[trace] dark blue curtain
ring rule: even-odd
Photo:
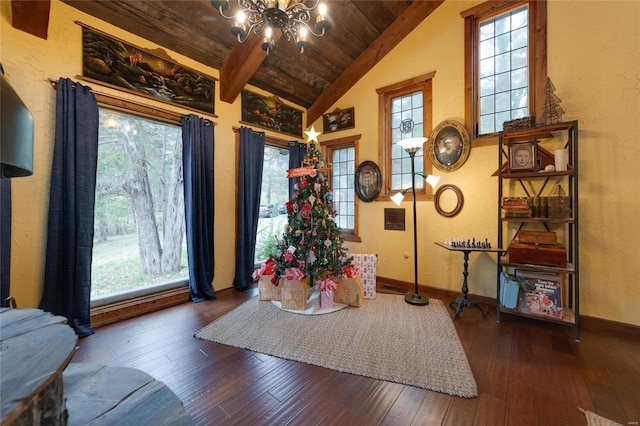
[[[262,177],[265,145],[265,132],[254,132],[251,128],[240,127],[239,153],[238,204],[236,258],[236,268],[233,286],[237,289],[243,291],[247,289],[252,280],[252,275],[254,268],[255,249],[261,192]]]
[[[89,88],[63,78],[57,82],[55,142],[51,175],[50,200],[48,218],[48,230],[43,295],[40,304],[41,309],[66,317],[69,324],[81,338],[94,333],[90,323],[91,266],[94,229],[94,207],[97,161],[99,116],[97,103]]]
[[[307,148],[306,144],[295,141],[289,141],[289,169],[297,168],[301,167],[303,159],[306,154]],[[294,186],[299,180],[299,178],[289,178],[289,199],[293,198],[295,191]]]
[[[4,307],[7,306],[7,299],[10,295],[10,270],[11,248],[12,205],[11,202],[11,179],[0,179],[0,306]]]
[[[184,189],[186,231],[189,277],[189,288],[190,296],[193,302],[217,299],[212,284],[214,276],[214,140],[213,123],[195,115],[182,116]]]

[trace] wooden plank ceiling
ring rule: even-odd
[[[310,48],[303,54],[298,53],[292,43],[280,39],[275,51],[268,55],[260,49],[260,37],[252,36],[245,44],[239,44],[229,31],[231,23],[220,16],[209,0],[176,1],[172,0],[61,0],[66,4],[161,46],[219,70],[221,100],[231,103],[235,100],[244,86],[250,84],[270,92],[281,98],[307,108],[307,125],[316,120],[381,59],[445,0],[422,0],[418,1],[398,0],[335,0],[327,1],[332,28],[324,37],[312,38]],[[232,9],[236,2],[231,0]]]

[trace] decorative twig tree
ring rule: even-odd
[[[297,268],[310,278],[310,286],[314,285],[316,280],[322,277],[341,276],[345,274],[345,268],[350,262],[346,255],[340,228],[334,220],[336,213],[333,208],[332,195],[329,189],[326,172],[328,167],[317,145],[317,133],[313,126],[310,131],[305,132],[308,136],[307,152],[302,167],[288,170],[288,178],[300,177],[294,196],[287,204],[288,223],[282,237],[278,242],[278,253],[273,257],[277,266],[277,275],[283,275],[286,268]]]
[[[545,97],[542,114],[539,121],[540,124],[550,124],[562,122],[562,114],[565,112],[560,105],[561,101],[559,97],[554,93],[556,89],[549,77],[547,77],[544,90]]]

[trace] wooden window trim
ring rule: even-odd
[[[321,151],[327,162],[329,162],[332,157],[332,151],[337,149],[354,147],[354,165],[357,166],[359,159],[358,148],[361,137],[361,134],[320,142]],[[358,200],[354,198],[354,234],[341,234],[345,241],[356,242],[361,242],[358,225],[359,204]],[[331,174],[331,167],[327,174],[328,181],[331,182],[332,175]]]
[[[432,118],[432,80],[437,72],[434,71],[377,89],[379,105],[379,151],[379,159],[378,163],[381,169],[382,179],[382,189],[375,201],[389,201],[389,196],[396,191],[392,191],[390,187],[391,177],[391,152],[390,140],[391,136],[390,121],[390,102],[392,98],[416,91],[423,90],[423,121],[424,137],[429,137],[433,127]],[[423,189],[416,189],[416,200],[433,200],[433,190],[429,185],[425,185]],[[431,173],[432,167],[429,155],[424,151],[423,156],[423,169],[425,174]],[[406,196],[410,199],[413,195],[407,191]]]
[[[529,52],[529,111],[537,117],[541,116],[544,98],[544,88],[547,76],[547,0],[512,1],[488,1],[461,12],[461,16],[464,18],[465,46],[465,125],[472,140],[472,146],[481,146],[496,145],[498,141],[498,132],[478,137],[478,102],[476,77],[477,73],[477,41],[478,25],[480,21],[527,4],[529,8],[529,39],[530,43]]]

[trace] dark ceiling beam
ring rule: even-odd
[[[414,1],[361,55],[331,84],[325,90],[307,110],[307,127],[320,117],[368,72],[402,40],[439,6],[445,0],[431,0],[427,1]]]
[[[233,103],[241,91],[258,69],[266,58],[267,54],[261,47],[263,38],[252,34],[245,43],[236,45],[226,59],[220,71],[220,100],[226,102]],[[277,43],[280,35],[278,31],[274,35]]]
[[[17,29],[21,30],[46,40],[48,36],[48,26],[50,14],[50,0],[11,0],[11,6],[12,26]]]

